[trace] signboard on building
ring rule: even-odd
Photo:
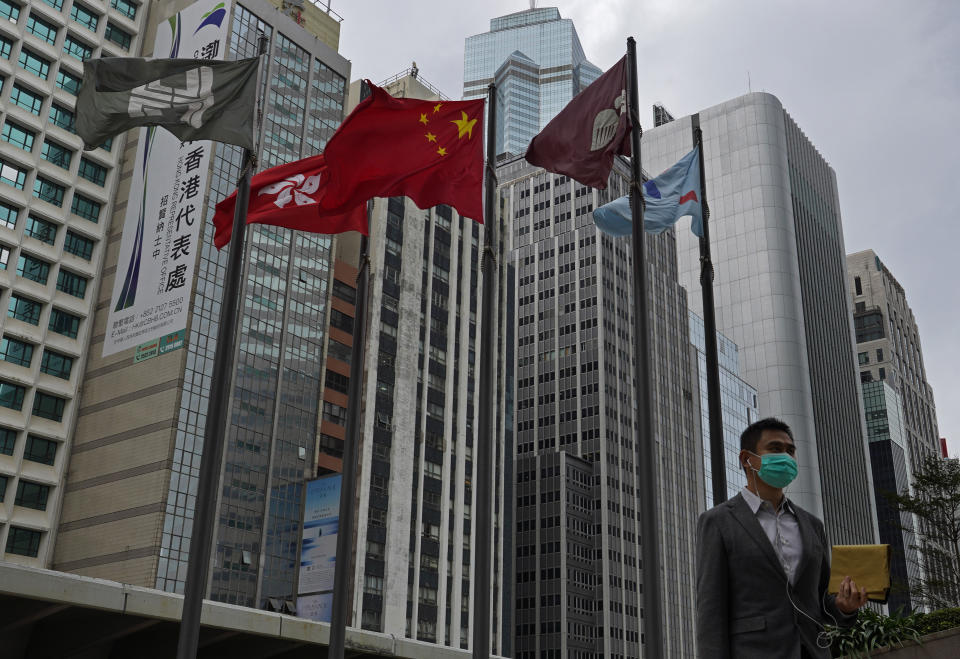
[[[129,192],[103,351],[106,356],[185,329],[199,248],[198,241],[203,222],[212,145],[210,141],[181,143],[174,135],[162,128],[148,127],[140,130],[136,161]],[[153,56],[167,58],[192,58],[222,60],[227,52],[231,3],[217,0],[199,0],[158,26]]]
[[[339,505],[342,477],[340,473],[307,482],[306,491],[299,573],[297,615],[321,622],[329,622],[336,561],[336,550],[339,514]]]

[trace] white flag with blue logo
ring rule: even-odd
[[[703,233],[699,161],[699,146],[695,148],[674,165],[655,178],[643,184],[643,195],[645,203],[644,220],[644,230],[649,233],[658,234],[675,224],[679,218],[688,215],[692,217],[691,229],[695,235],[702,237]],[[632,218],[628,194],[604,205],[594,210],[594,220],[601,231],[613,236],[626,236],[632,234]]]

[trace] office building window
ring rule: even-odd
[[[57,73],[56,84],[57,87],[75,96],[78,95],[81,83],[81,79],[73,75],[61,68]]]
[[[17,270],[17,274],[26,279],[45,285],[47,281],[51,265],[47,262],[32,256],[22,254],[19,260]]]
[[[79,234],[72,231],[67,231],[67,236],[63,242],[63,251],[68,252],[88,262],[93,256],[93,241],[88,238],[85,238]]]
[[[15,229],[19,213],[19,209],[4,202],[0,202],[0,226],[4,226],[11,229]]]
[[[0,135],[3,140],[25,151],[31,152],[35,139],[35,133],[17,124],[7,120]]]
[[[34,181],[33,193],[35,197],[59,207],[62,207],[65,193],[65,187],[38,175]]]
[[[55,103],[51,105],[49,117],[51,122],[55,125],[71,133],[75,133],[74,121],[75,121],[74,113],[69,109]]]
[[[137,4],[133,3],[128,0],[111,0],[111,7],[132,20],[135,19],[138,7]]]
[[[107,168],[83,157],[78,168],[78,175],[83,178],[101,187],[105,185],[107,172]]]
[[[38,555],[42,532],[34,530],[17,527],[10,527],[8,534],[6,549],[7,553],[32,557],[37,557]]]
[[[9,59],[12,49],[13,42],[9,40],[1,35],[0,36],[0,56],[4,59]]]
[[[73,362],[73,358],[69,356],[53,351],[49,349],[45,349],[42,357],[40,370],[44,373],[60,378],[68,380],[71,374]]]
[[[25,231],[25,235],[51,245],[55,244],[58,226],[51,222],[29,215],[26,224]]]
[[[6,162],[0,161],[0,181],[19,190],[23,190],[26,177],[26,171]]]
[[[884,360],[884,356],[883,349],[879,348],[877,349],[876,350],[876,358],[878,362],[882,362]]]
[[[98,222],[101,209],[101,204],[86,197],[79,193],[75,192],[72,203],[71,212],[94,223]]]
[[[54,441],[32,435],[28,435],[24,453],[24,459],[48,465],[53,465],[55,461],[58,444]]]
[[[18,62],[21,68],[45,80],[47,79],[49,74],[50,62],[29,50],[22,47],[18,58]]]
[[[64,39],[63,51],[69,55],[81,61],[85,61],[91,57],[93,53],[93,48],[76,39],[69,35]]]
[[[0,270],[6,270],[8,266],[10,255],[10,250],[6,246],[0,245]]]
[[[44,98],[15,83],[13,86],[10,97],[11,102],[21,108],[35,115],[39,116],[40,111],[43,103]]]
[[[339,329],[351,335],[353,331],[353,325],[354,319],[351,317],[335,309],[331,309],[330,325],[335,328]]]
[[[41,157],[45,160],[64,169],[69,169],[72,159],[73,152],[68,148],[46,138],[41,151]]]
[[[28,343],[5,336],[0,341],[0,359],[13,364],[29,368],[31,364],[34,346]]]
[[[53,309],[51,313],[48,326],[51,331],[72,338],[77,338],[81,318],[67,312],[57,309]],[[39,309],[36,314],[39,321]],[[33,323],[38,325],[38,321]]]
[[[63,6],[63,0],[44,0],[42,1],[57,10],[57,11],[61,11]]]
[[[61,268],[59,271],[56,286],[57,290],[81,299],[85,298],[85,293],[87,282],[86,278]]]
[[[78,23],[93,32],[96,32],[98,26],[99,16],[91,10],[78,3],[74,3],[70,12],[70,17]]]
[[[17,435],[17,431],[7,428],[0,428],[0,454],[9,455],[13,455]],[[3,492],[5,488],[3,483],[0,483],[0,502],[3,502]]]
[[[10,297],[8,308],[8,316],[29,324],[38,325],[42,308],[42,304],[31,299],[12,294]]]
[[[125,50],[129,50],[132,40],[132,35],[114,25],[110,22],[108,22],[104,35],[106,39],[119,46]]]
[[[90,261],[92,257],[92,253],[94,246],[94,241],[87,238],[83,237],[76,233],[68,230],[64,243],[64,251],[77,256],[85,260]]]
[[[39,39],[51,45],[55,44],[58,30],[56,26],[39,17],[32,12],[26,23],[27,31]]]
[[[4,381],[0,381],[0,406],[6,407],[10,409],[18,411],[22,410],[24,398],[26,391],[25,387]]]
[[[49,486],[21,479],[18,484],[15,501],[15,505],[38,510],[46,510],[50,487]]]
[[[35,394],[32,415],[58,422],[62,421],[66,400],[60,397],[44,393],[36,390]]]
[[[19,5],[13,3],[8,0],[0,0],[0,19],[5,19],[12,23],[17,24],[21,10]]]

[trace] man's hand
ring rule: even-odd
[[[852,580],[850,576],[846,576],[839,587],[839,592],[836,597],[835,602],[837,609],[844,614],[850,614],[854,613],[867,602],[867,595],[865,587],[858,589],[856,583]]]

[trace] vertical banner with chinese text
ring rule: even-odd
[[[102,355],[109,355],[186,328],[200,233],[202,227],[212,145],[210,141],[182,142],[164,128],[149,127],[141,129],[134,172],[128,197],[122,236]],[[188,58],[222,60],[228,49],[231,0],[199,0],[158,26],[153,56],[161,58]]]

